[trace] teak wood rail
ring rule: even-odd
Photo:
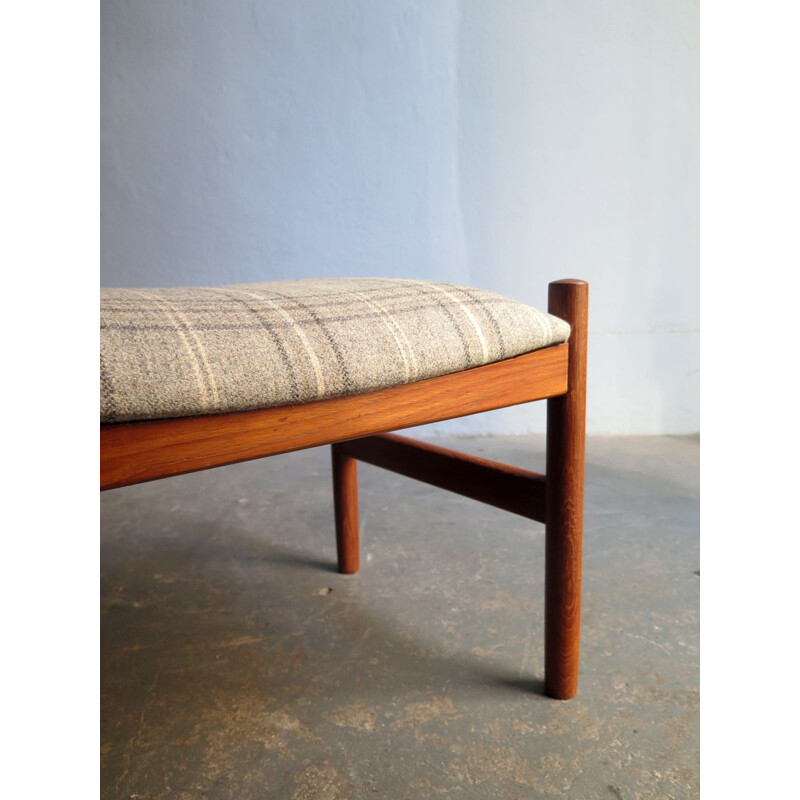
[[[357,460],[364,461],[546,524],[545,589],[545,692],[554,698],[569,699],[577,692],[579,649],[587,343],[588,283],[569,279],[550,283],[548,310],[572,325],[569,342],[465,371],[359,395],[262,410],[206,416],[101,425],[100,484],[104,490],[326,444],[332,445],[333,481],[338,562],[340,573],[355,573],[359,568]],[[388,433],[405,428],[547,398],[547,446],[545,475],[453,451]]]

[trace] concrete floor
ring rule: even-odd
[[[323,448],[108,492],[102,496],[102,796],[106,798],[237,798],[533,798],[693,798],[699,796],[698,641],[699,579],[697,438],[595,438],[588,443],[581,684],[578,696],[567,703],[543,697],[543,526],[361,464],[362,569],[357,576],[339,576],[336,571],[328,449]],[[542,437],[436,439],[442,444],[543,471]]]

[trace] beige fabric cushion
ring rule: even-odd
[[[343,278],[287,281],[221,287],[101,290],[101,419],[103,423],[221,413],[301,403],[317,399],[361,393],[464,370],[566,341],[570,330],[567,322],[493,292],[442,283],[417,280]]]

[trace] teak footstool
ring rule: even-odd
[[[332,445],[334,503],[339,572],[355,573],[359,568],[357,464],[359,459],[546,524],[545,692],[565,700],[577,692],[579,647],[588,285],[578,280],[560,280],[549,285],[549,314],[484,290],[430,281],[344,278],[198,288],[101,289],[101,489],[105,490],[320,445]],[[547,398],[547,443],[545,475],[393,435],[391,431]]]

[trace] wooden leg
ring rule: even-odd
[[[332,458],[334,503],[337,546],[338,568],[341,574],[355,574],[359,568],[359,526],[358,503],[357,460],[346,454],[341,445],[334,443],[331,447]]]
[[[547,400],[546,515],[545,677],[545,691],[550,697],[567,700],[576,694],[578,683],[581,587],[585,425],[588,284],[581,281],[565,280],[551,283],[549,289],[549,312],[570,322],[568,394]]]

